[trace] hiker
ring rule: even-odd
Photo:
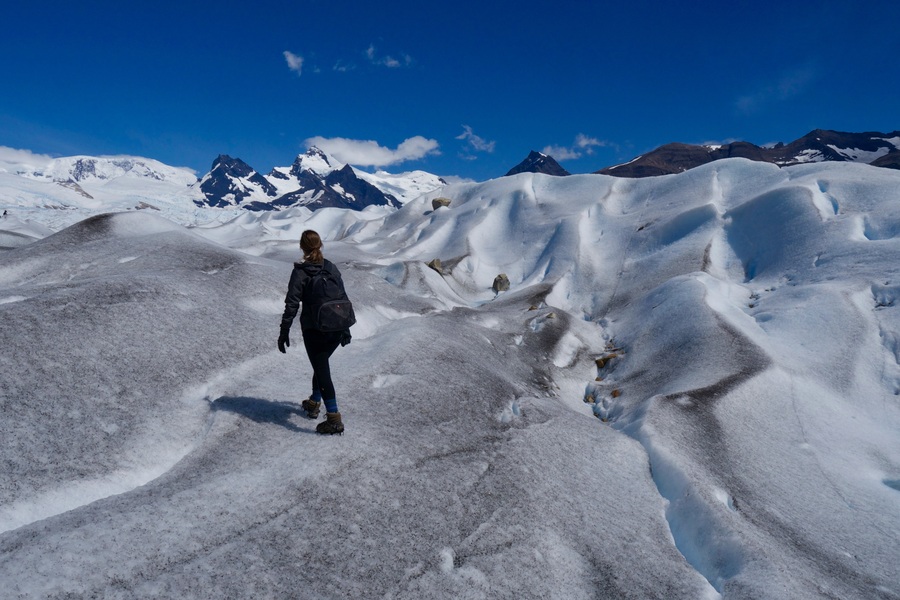
[[[336,395],[330,372],[329,359],[338,346],[349,344],[351,338],[349,328],[355,321],[350,303],[346,295],[340,272],[335,264],[323,258],[321,237],[314,230],[306,230],[301,234],[300,245],[304,261],[295,263],[289,282],[278,345],[279,352],[286,353],[285,346],[290,347],[289,330],[301,304],[302,308],[299,319],[303,340],[313,371],[311,396],[300,404],[310,419],[318,418],[321,403],[325,403],[326,419],[315,428],[319,434],[341,434],[344,430],[336,399]]]

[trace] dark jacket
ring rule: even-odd
[[[324,258],[324,263],[313,263],[307,262],[295,263],[290,279],[287,294],[285,300],[285,308],[282,319],[281,327],[289,329],[302,303],[302,308],[299,319],[301,330],[316,329],[316,316],[313,312],[316,303],[310,301],[314,299],[303,296],[308,295],[307,284],[314,275],[325,269],[332,273],[340,283],[343,290],[343,281],[339,270],[336,265]]]

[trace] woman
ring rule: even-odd
[[[339,331],[321,331],[317,323],[317,310],[326,298],[321,297],[325,283],[339,286],[339,293],[346,299],[341,275],[337,267],[322,256],[322,242],[318,232],[307,230],[301,234],[300,247],[303,253],[303,262],[295,263],[290,279],[277,347],[282,353],[286,353],[285,346],[290,347],[289,330],[301,304],[300,325],[304,343],[313,371],[311,396],[301,403],[309,418],[316,419],[319,414],[320,406],[324,401],[327,419],[317,426],[316,431],[321,434],[342,434],[344,428],[337,405],[336,395],[330,372],[329,359],[339,345],[345,345],[350,342],[350,329]]]

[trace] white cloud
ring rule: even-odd
[[[488,141],[473,133],[472,127],[463,124],[464,132],[455,138],[456,139],[466,141],[471,148],[476,151],[482,152],[493,153],[496,141]]]
[[[47,166],[53,159],[51,156],[33,153],[27,150],[23,150],[0,146],[0,170],[12,172],[39,170]]]
[[[558,161],[576,159],[582,155],[573,149],[560,146],[550,145],[544,148],[541,152],[552,157]]]
[[[758,112],[769,105],[786,101],[804,92],[819,76],[818,69],[813,66],[805,66],[786,72],[776,81],[763,87],[754,93],[739,97],[735,102],[735,106],[740,113],[749,114]]]
[[[609,145],[607,142],[599,140],[595,138],[584,135],[586,134],[579,133],[576,137],[575,144],[577,147],[583,149],[587,155],[593,154],[593,147],[603,147]]]
[[[452,176],[442,175],[441,178],[449,184],[470,183],[476,183],[476,180],[459,176]]]
[[[709,140],[698,143],[703,146],[723,146],[728,145],[734,142],[739,141],[737,138],[726,138],[721,140]]]
[[[557,160],[571,160],[580,158],[584,154],[590,155],[594,153],[594,147],[605,147],[611,145],[605,141],[579,133],[576,137],[572,146],[568,147],[556,145],[548,145],[542,151],[543,153],[551,156]]]
[[[412,57],[407,54],[401,54],[399,59],[389,55],[382,56],[378,55],[374,44],[370,44],[365,53],[366,58],[373,64],[390,68],[408,67],[412,65],[413,61]]]
[[[395,149],[384,147],[371,140],[355,140],[344,138],[326,138],[317,135],[304,141],[307,148],[315,146],[332,156],[340,162],[362,166],[382,167],[407,161],[420,159],[429,155],[440,154],[438,141],[420,136],[416,136],[406,139]]]
[[[298,76],[301,75],[303,63],[304,61],[303,57],[297,55],[289,51],[284,51],[283,54],[286,60],[289,70],[296,72]]]

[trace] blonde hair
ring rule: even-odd
[[[317,232],[313,230],[305,230],[300,237],[300,247],[304,255],[304,260],[308,262],[317,263],[322,263],[324,259],[322,252],[322,242],[321,238]]]

